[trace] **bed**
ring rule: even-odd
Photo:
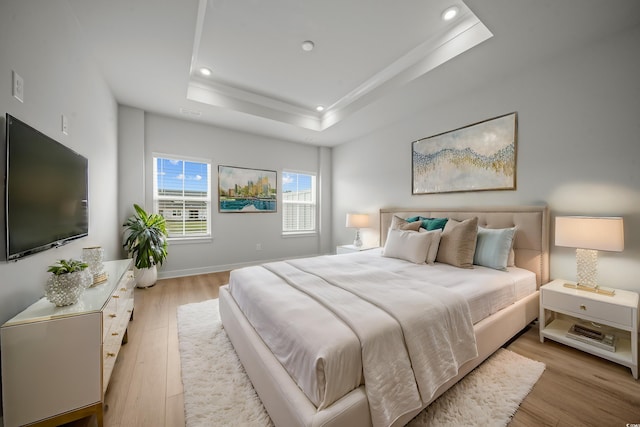
[[[221,288],[219,300],[222,323],[244,367],[273,422],[278,426],[339,426],[404,425],[422,410],[536,318],[538,313],[539,286],[549,281],[548,240],[548,209],[544,206],[444,209],[380,209],[380,247],[392,247],[385,240],[397,237],[386,232],[398,218],[445,218],[465,224],[473,219],[479,228],[493,230],[515,228],[510,262],[513,266],[500,271],[484,267],[460,269],[459,281],[465,286],[472,282],[506,277],[511,300],[503,298],[505,292],[497,288],[487,299],[475,301],[472,292],[429,287],[426,292],[416,286],[425,269],[429,269],[430,280],[448,281],[447,270],[456,269],[441,262],[424,265],[382,255],[380,249],[353,254],[293,260],[240,269],[231,273],[230,284]],[[412,297],[407,307],[419,306],[427,294],[443,300],[459,300],[454,294],[467,294],[466,302],[457,310],[447,308],[445,312],[454,317],[445,323],[456,331],[450,333],[454,353],[435,357],[428,350],[426,356],[419,353],[426,344],[447,333],[441,330],[426,337],[421,326],[414,332],[402,323],[399,335],[386,326],[387,316],[368,309],[371,305],[384,305],[398,293],[390,290],[397,286],[409,286]],[[359,317],[365,317],[364,323],[379,324],[385,335],[364,341],[369,332],[360,332]],[[399,382],[389,385],[385,369],[377,369],[364,348],[376,349],[371,352],[393,368],[390,376]],[[337,362],[324,355],[313,363],[306,359],[307,346],[328,349]],[[405,358],[414,371],[415,385],[403,381],[403,367],[394,372],[396,358],[400,366]],[[425,370],[449,372],[434,382],[417,370],[428,359]],[[319,296],[299,295],[299,287],[303,280],[312,287],[318,286]],[[359,362],[352,357],[353,338],[362,351]],[[331,306],[331,313],[310,311],[310,306]],[[406,336],[405,344],[379,345],[398,339],[397,335]],[[365,283],[372,276],[381,278],[380,283]],[[273,326],[266,326],[267,316],[275,316]],[[403,312],[390,312],[392,318],[404,317]],[[401,347],[406,355],[389,354]],[[352,300],[352,294],[367,301]],[[330,283],[329,290],[322,286],[324,282]],[[468,310],[468,321],[461,313]],[[516,286],[521,281],[529,285]],[[389,290],[385,295],[385,283]],[[396,394],[402,398],[393,400]]]

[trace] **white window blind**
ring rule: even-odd
[[[287,233],[306,232],[312,232],[316,231],[317,206],[316,201],[316,177],[314,174],[295,172],[283,171],[283,188],[282,192],[283,208],[283,232]]]
[[[193,237],[203,237],[210,236],[211,222],[211,190],[210,186],[211,166],[210,162],[205,160],[196,160],[165,156],[154,156],[153,168],[154,200],[154,210],[165,218],[168,232],[170,238]]]

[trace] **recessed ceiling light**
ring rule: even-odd
[[[210,76],[212,74],[212,70],[206,67],[201,67],[199,70],[200,74],[206,77]]]
[[[446,21],[449,21],[456,17],[459,11],[459,7],[453,6],[445,10],[442,14],[442,19]]]
[[[304,51],[308,52],[313,50],[315,46],[314,42],[309,40],[307,40],[302,42],[301,46]]]
[[[321,105],[318,105],[316,108],[317,111],[320,112],[324,111],[325,107]]]

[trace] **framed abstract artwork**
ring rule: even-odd
[[[260,213],[277,211],[277,171],[255,169],[218,165],[218,183],[219,213]]]
[[[514,112],[412,142],[412,194],[425,194],[472,191],[505,190],[516,190],[516,182],[517,113]]]

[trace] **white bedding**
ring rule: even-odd
[[[515,268],[506,273],[478,266],[472,270],[461,269],[442,264],[418,265],[396,259],[381,257],[378,250],[346,255],[321,257],[267,264],[263,267],[249,267],[231,272],[229,290],[249,321],[305,394],[319,409],[323,409],[365,381],[374,426],[389,425],[399,416],[417,408],[429,400],[437,387],[456,375],[459,366],[475,355],[475,342],[471,324],[513,302],[533,273]],[[458,309],[440,311],[428,295],[454,301]],[[446,320],[448,327],[433,322],[444,317],[446,313],[454,313],[453,317]],[[408,352],[399,354],[397,350],[406,348]],[[320,277],[328,277],[329,285]]]
[[[506,272],[476,265],[471,269],[465,269],[453,267],[447,264],[437,263],[430,265],[415,264],[399,259],[380,256],[381,249],[375,249],[341,255],[347,257],[364,266],[375,266],[382,269],[398,273],[408,277],[427,280],[431,283],[446,287],[465,296],[470,307],[472,318],[474,324],[521,299],[537,290],[535,274],[531,271],[516,267],[508,267]]]

